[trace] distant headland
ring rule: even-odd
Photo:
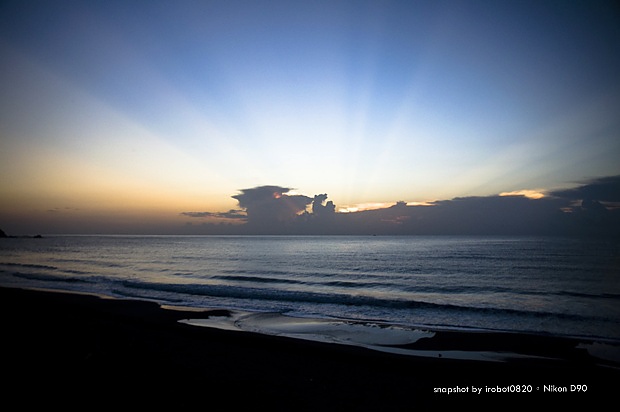
[[[42,235],[38,234],[33,236],[17,236],[7,235],[1,228],[0,231],[0,238],[42,238]]]

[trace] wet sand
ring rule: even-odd
[[[77,294],[0,288],[0,302],[3,318],[1,343],[4,402],[18,402],[20,408],[56,406],[77,409],[100,407],[190,407],[202,410],[239,410],[243,408],[296,411],[306,410],[397,411],[425,410],[443,405],[456,406],[537,406],[542,402],[557,407],[594,406],[616,396],[620,380],[620,370],[614,362],[605,362],[589,354],[577,340],[553,337],[495,333],[439,332],[429,339],[421,339],[405,348],[433,356],[400,355],[359,347],[195,326],[178,321],[227,315],[226,311],[185,311],[165,309],[152,302],[109,299]],[[441,355],[442,351],[485,351],[499,354],[520,353],[528,356],[501,362],[454,359]]]

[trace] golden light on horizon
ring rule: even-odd
[[[338,213],[350,213],[363,211],[381,209],[393,206],[395,203],[381,202],[375,202],[371,203],[363,203],[349,206],[345,206],[338,208]]]
[[[507,192],[503,192],[498,196],[523,196],[532,199],[540,199],[546,196],[545,195],[545,194],[538,190],[518,190],[516,191]]]

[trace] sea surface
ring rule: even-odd
[[[525,237],[406,236],[402,237],[360,236],[46,236],[41,239],[27,238],[0,239],[0,285],[93,293],[122,298],[138,298],[173,306],[207,308],[222,308],[311,319],[332,319],[374,322],[402,327],[506,331],[598,338],[615,342],[620,341],[620,240],[571,238]]]

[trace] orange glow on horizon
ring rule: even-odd
[[[382,209],[389,208],[397,205],[399,203],[381,202],[375,202],[371,203],[363,203],[350,206],[344,206],[339,208],[338,211],[340,213],[351,213],[363,211]],[[420,202],[415,201],[413,202],[405,202],[406,206],[433,206],[435,203],[426,201]]]
[[[526,197],[530,199],[540,199],[546,196],[539,190],[517,190],[519,191],[504,192],[500,193],[499,197],[500,196],[522,196]]]

